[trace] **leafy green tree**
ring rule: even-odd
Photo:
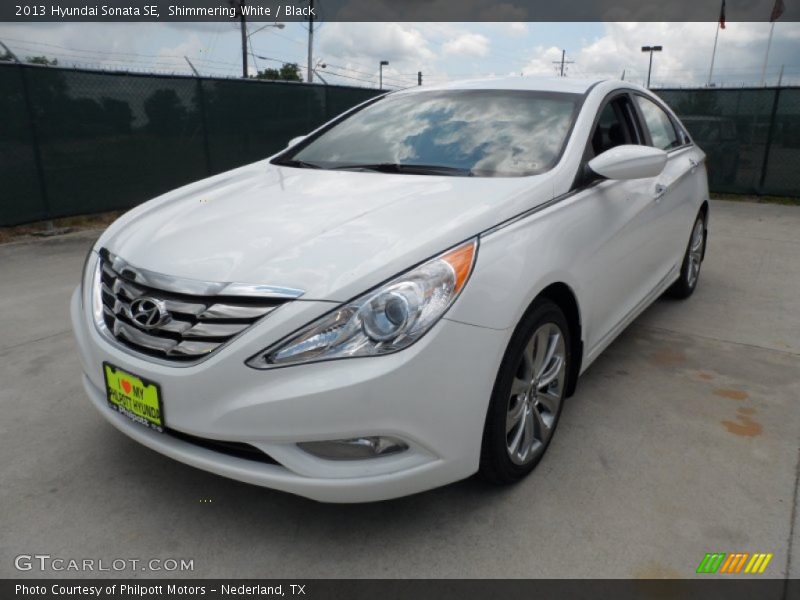
[[[302,81],[300,74],[300,69],[297,63],[284,63],[279,71],[281,80],[290,81]]]
[[[274,81],[280,79],[280,73],[278,69],[271,68],[267,68],[260,72],[253,78],[258,79]]]
[[[258,79],[276,81],[302,81],[300,74],[300,69],[298,63],[284,63],[279,69],[269,68],[259,72],[254,78]]]
[[[45,56],[26,56],[26,61],[31,64],[43,65],[48,66],[58,66],[58,59],[49,59]]]

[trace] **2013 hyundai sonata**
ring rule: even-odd
[[[475,474],[502,483],[520,480],[538,464],[553,436],[565,399],[574,392],[578,377],[637,315],[665,291],[684,298],[694,291],[705,249],[708,197],[704,155],[669,108],[645,89],[621,81],[513,79],[459,83],[401,91],[368,101],[290,145],[276,156],[172,191],[125,214],[102,235],[87,258],[82,283],[72,298],[71,312],[88,395],[99,411],[117,428],[148,447],[183,462],[224,476],[325,501],[346,502],[387,499],[443,485]]]

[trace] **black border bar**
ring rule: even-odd
[[[367,600],[461,600],[468,598],[487,598],[507,600],[578,600],[598,598],[620,600],[746,600],[800,600],[800,580],[748,578],[735,576],[721,577],[712,575],[695,579],[623,580],[616,579],[536,580],[473,580],[297,579],[249,580],[199,579],[4,579],[0,581],[0,598],[7,600],[27,598],[42,600],[58,600],[84,598],[99,598],[103,600],[142,600],[192,598],[202,598],[207,600],[285,598],[308,600],[328,599]],[[89,591],[79,594],[74,589],[101,589],[100,594]],[[40,593],[32,592],[37,587]]]
[[[313,0],[313,9],[316,20],[335,22],[581,22],[630,21],[659,22],[714,22],[719,19],[722,0],[568,0],[560,2],[552,0]],[[20,22],[143,22],[196,21],[232,21],[239,18],[238,5],[244,1],[249,21],[306,21],[311,0],[3,0],[0,4],[0,21]],[[770,20],[776,0],[725,0],[725,13],[727,21],[765,22]],[[789,0],[784,0],[784,9],[780,21],[800,21],[800,3]]]

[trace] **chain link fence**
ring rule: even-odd
[[[373,89],[277,82],[118,73],[0,63],[0,226],[128,208],[177,186],[266,157],[284,147],[290,138],[309,131],[352,106],[381,92]],[[659,90],[659,94],[676,110],[708,157],[712,192],[800,196],[800,88]]]

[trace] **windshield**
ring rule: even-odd
[[[509,90],[457,90],[388,95],[354,113],[312,139],[302,142],[275,160],[276,164],[310,168],[345,169],[372,169],[399,173],[492,176],[524,176],[542,173],[553,167],[560,156],[580,106],[582,96],[578,94]]]

